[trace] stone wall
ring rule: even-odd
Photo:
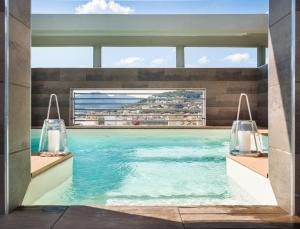
[[[1,95],[0,96],[0,126],[1,130],[0,139],[0,145],[1,149],[0,154],[0,166],[1,170],[0,175],[0,198],[0,210],[3,214],[5,207],[4,195],[8,200],[8,210],[11,210],[21,205],[22,201],[31,178],[30,171],[30,128],[31,98],[30,100],[31,86],[30,51],[31,44],[30,19],[31,16],[30,11],[31,7],[30,0],[9,0],[9,8],[5,8],[5,0],[0,0],[0,24],[0,40],[1,44],[0,47],[1,51],[0,66],[1,73],[0,80]],[[8,155],[8,162],[9,174],[8,178],[9,192],[5,194],[4,190],[5,186],[4,159],[4,155]],[[9,31],[8,37],[4,37],[4,12],[9,13],[8,19]],[[9,65],[5,66],[5,50],[9,55]],[[5,67],[9,73],[7,78],[5,78]],[[4,100],[6,97],[8,106],[5,106]],[[9,45],[5,48],[5,39]],[[8,119],[3,118],[7,114]],[[4,128],[6,125],[7,129]]]
[[[4,4],[4,0],[0,0],[0,43],[1,41],[0,48],[0,72],[1,70],[0,77],[0,130],[0,148],[1,146],[0,153],[0,214],[4,213],[5,211],[5,155],[4,157],[5,151],[5,144],[4,146],[5,139],[5,135],[4,124],[5,126],[4,119],[4,108],[5,88],[4,81],[5,69],[5,65],[4,61],[5,57],[5,39],[4,35],[5,21],[4,10],[5,12]]]
[[[291,50],[292,38],[291,34],[292,14],[292,0],[270,0],[269,31],[269,81],[268,83],[269,97],[269,174],[271,183],[279,205],[288,212],[293,213],[293,181],[294,179],[292,169],[293,151],[292,146],[293,142],[292,125],[292,116],[294,115],[292,109],[292,99],[293,95],[292,84],[292,70],[291,66],[292,55]]]
[[[70,90],[74,88],[152,88],[157,89],[161,88],[165,89],[170,88],[207,88],[207,125],[212,126],[226,126],[231,125],[236,116],[238,101],[240,93],[248,93],[252,109],[253,117],[259,120],[259,123],[262,127],[267,125],[264,113],[257,111],[261,104],[258,104],[259,99],[258,92],[266,94],[267,87],[260,87],[262,80],[267,77],[262,69],[248,69],[244,68],[238,69],[159,69],[102,69],[98,68],[92,69],[32,69],[32,126],[41,126],[46,116],[49,97],[50,93],[56,93],[59,98],[62,116],[68,125],[70,124]],[[242,118],[248,118],[243,111]],[[257,116],[261,113],[261,117]]]

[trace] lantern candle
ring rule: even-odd
[[[238,135],[239,151],[242,152],[250,152],[251,150],[251,131],[238,131]]]
[[[262,135],[258,134],[252,134],[251,137],[251,150],[256,151],[263,152],[263,149],[261,143],[263,142],[262,137]]]
[[[60,140],[60,131],[58,130],[48,130],[48,151],[51,152],[59,152]]]

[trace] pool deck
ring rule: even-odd
[[[40,229],[47,228],[62,229],[66,228],[79,229],[91,229],[95,228],[108,229],[180,229],[205,228],[300,228],[300,217],[291,217],[278,207],[266,206],[210,206],[188,207],[152,207],[130,206],[103,207],[73,206],[68,207],[60,206],[45,206],[43,207],[23,207],[16,210],[9,215],[0,217],[0,228],[6,228],[13,229],[17,228],[28,229],[32,229],[36,228]]]

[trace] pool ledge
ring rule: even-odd
[[[228,158],[234,161],[251,170],[264,177],[268,178],[268,157],[267,155],[260,157],[249,157],[237,156],[227,155],[227,159]]]
[[[262,205],[277,205],[277,201],[274,194],[270,181],[268,178],[268,157],[261,157],[255,158],[243,157],[227,155],[226,159],[227,175],[245,191]]]
[[[73,172],[73,156],[70,152],[70,154],[63,156],[51,157],[31,156],[31,176],[32,178],[29,185],[23,201],[22,205],[31,205],[37,200],[43,196],[44,194],[60,185],[71,177]]]
[[[64,156],[47,157],[35,156],[31,156],[31,177],[35,177],[40,174],[65,161],[73,157],[73,156],[71,153]]]

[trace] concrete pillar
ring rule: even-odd
[[[176,49],[176,67],[179,68],[184,68],[185,66],[185,61],[184,50],[184,46],[177,46]]]
[[[10,1],[0,0],[1,21],[0,26],[0,40],[2,49],[1,53],[0,64],[1,77],[0,84],[0,130],[1,128],[0,138],[0,213],[6,213],[21,205],[31,178],[30,163],[30,153],[31,105],[31,73],[30,58],[31,36],[31,16],[30,12],[31,6],[30,0],[16,1]],[[9,33],[4,33],[5,26]]]
[[[257,67],[259,67],[266,64],[266,48],[262,46],[261,47],[257,47]]]
[[[94,46],[93,49],[93,67],[96,68],[100,68],[101,66],[102,51],[102,47],[100,46]]]
[[[300,1],[294,1],[295,4],[293,10],[296,10],[292,14],[292,22],[293,20],[292,28],[294,29],[293,34],[295,38],[292,42],[292,50],[294,51],[292,61],[293,61],[291,65],[295,67],[294,72],[294,76],[295,84],[293,89],[294,93],[293,99],[296,100],[293,102],[295,106],[294,108],[295,112],[294,117],[295,117],[294,124],[295,137],[294,142],[295,145],[294,148],[295,153],[294,158],[295,184],[294,182],[295,196],[295,214],[300,216],[300,67],[299,63],[300,59],[300,29],[299,25],[300,21]]]
[[[7,48],[4,48],[8,45],[7,42],[8,42],[5,36],[5,28],[8,24],[7,18],[9,18],[5,16],[5,5],[4,0],[0,0],[1,1],[0,6],[1,6],[0,21],[1,21],[0,28],[0,39],[2,50],[0,53],[0,69],[1,73],[0,74],[1,78],[0,83],[0,123],[0,177],[0,214],[3,214],[7,212],[7,207],[8,203],[7,198],[7,194],[8,180],[6,175],[8,170],[7,166],[8,150],[6,144],[7,140],[7,135],[6,124],[7,120],[5,120],[5,115],[7,107],[5,104],[6,93],[5,93],[7,85],[5,85],[7,74],[7,70],[8,70],[6,66],[5,59],[7,60]]]
[[[299,142],[300,130],[300,123],[297,119],[300,113],[299,102],[296,102],[300,95],[297,85],[297,65],[295,65],[295,51],[297,57],[297,49],[295,50],[295,40],[298,28],[295,26],[296,12],[295,0],[270,0],[269,15],[269,68],[268,89],[269,93],[268,97],[269,131],[269,178],[279,206],[288,212],[292,215],[296,214],[300,215],[300,160],[300,146]]]

